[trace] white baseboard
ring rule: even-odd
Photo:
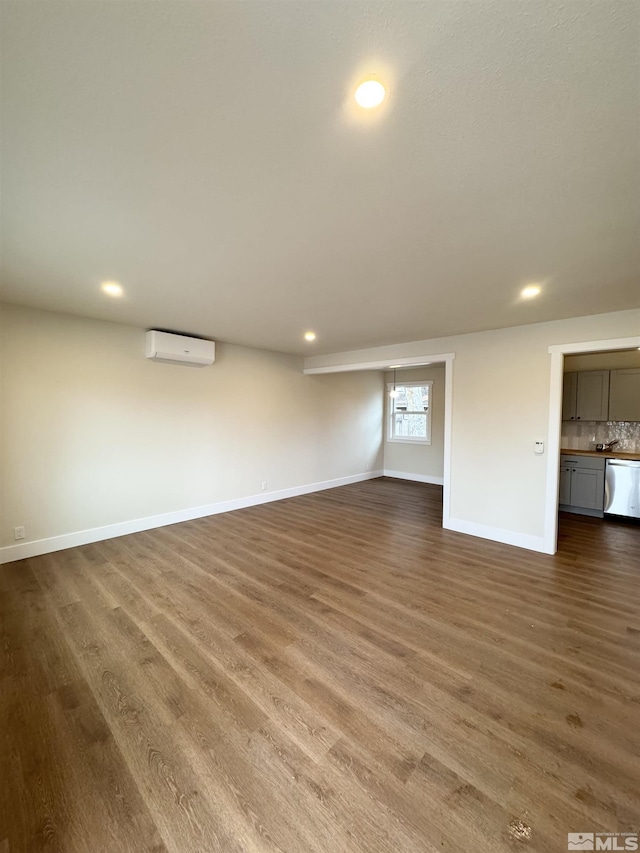
[[[516,532],[454,518],[449,518],[443,521],[443,527],[446,529],[526,549],[543,553],[554,553],[548,551],[544,538]]]
[[[529,550],[545,553],[553,553],[546,544],[544,537],[538,537],[453,518],[443,519],[443,528],[489,540],[511,545]],[[439,485],[443,485],[443,478],[399,472],[385,469],[383,476]]]
[[[372,479],[383,476],[382,469],[370,472],[269,492],[262,493],[240,498],[123,522],[4,547],[0,548],[0,564],[7,563],[61,550],[199,518],[249,507]]]
[[[407,480],[438,485],[444,485],[444,478],[428,475],[414,474],[403,472],[384,469],[383,476],[394,478]]]

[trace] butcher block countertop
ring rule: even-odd
[[[583,456],[589,456],[607,459],[619,459],[636,461],[640,461],[640,452],[626,452],[604,451],[579,450],[573,449],[566,449],[562,448],[560,453],[564,455]]]

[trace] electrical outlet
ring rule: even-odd
[[[25,527],[23,526],[18,526],[14,528],[14,536],[15,540],[20,540],[25,538]]]
[[[267,481],[262,481],[261,488],[262,491],[265,491],[267,488]]]

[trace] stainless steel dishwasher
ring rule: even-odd
[[[640,518],[640,461],[616,459],[607,459],[606,464],[605,491],[605,502],[604,513],[635,518]]]

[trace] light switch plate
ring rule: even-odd
[[[534,446],[534,453],[539,454],[543,454],[544,452],[544,441],[535,441]]]

